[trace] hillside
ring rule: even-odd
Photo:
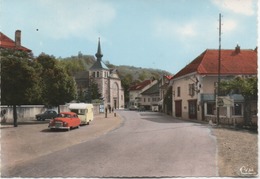
[[[145,79],[156,78],[154,79],[159,79],[162,74],[170,75],[171,73],[168,72],[163,70],[158,69],[146,68],[137,67],[124,65],[118,66],[110,63],[109,61],[105,61],[104,63],[110,68],[115,68],[117,69],[121,79],[123,79],[128,78],[130,83],[137,81],[141,81]],[[79,52],[78,56],[73,56],[64,58],[60,58],[58,59],[66,68],[71,74],[74,74],[80,71],[90,70],[89,69],[95,62],[95,57],[90,55],[84,55]]]

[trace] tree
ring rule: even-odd
[[[90,103],[92,102],[92,100],[100,99],[102,96],[99,92],[99,89],[97,83],[96,84],[94,80],[90,78],[89,85],[86,95],[86,101]]]
[[[125,103],[127,101],[129,101],[129,92],[128,92],[130,85],[133,81],[133,76],[129,73],[128,72],[125,76],[121,77],[121,83],[124,90]]]
[[[43,103],[47,106],[58,106],[67,102],[69,102],[74,99],[76,99],[77,92],[76,89],[76,85],[75,81],[73,77],[69,76],[67,72],[63,66],[59,65],[58,61],[52,56],[46,55],[47,54],[42,54],[37,58],[37,62],[42,65],[42,74],[41,72],[42,81],[41,79],[43,92],[42,95]]]
[[[166,109],[163,109],[167,111],[167,114],[172,114],[172,86],[170,86],[167,91],[163,101],[163,106],[165,107],[166,105]]]
[[[38,70],[39,68],[33,59],[32,55],[26,52],[14,50],[6,49],[1,49],[1,103],[4,104],[13,106],[13,110],[14,126],[17,127],[17,117],[16,106],[24,104],[33,104],[39,102],[40,98],[42,92],[39,84],[40,78],[38,74]]]
[[[245,124],[247,125],[251,123],[252,114],[251,113],[251,102],[255,100],[257,100],[257,91],[258,93],[257,86],[257,77],[244,78],[242,77],[237,77],[231,80],[227,80],[221,81],[220,86],[221,90],[222,90],[226,92],[226,94],[241,94],[244,98],[244,104],[245,108],[244,113]]]

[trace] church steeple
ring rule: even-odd
[[[98,61],[102,61],[101,60],[103,56],[102,52],[101,51],[100,39],[99,37],[98,46],[97,53],[94,55],[96,56]]]

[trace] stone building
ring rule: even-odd
[[[124,91],[121,84],[121,79],[119,78],[118,71],[115,69],[109,69],[102,60],[103,55],[101,51],[100,39],[99,38],[97,52],[95,55],[96,56],[96,60],[94,64],[90,68],[87,75],[84,75],[87,73],[82,73],[78,75],[76,75],[76,81],[78,86],[83,84],[84,79],[88,78],[88,81],[92,80],[98,85],[99,93],[101,94],[103,102],[105,107],[115,109],[124,108]],[[82,74],[85,76],[83,79]]]

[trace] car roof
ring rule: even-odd
[[[71,112],[60,112],[60,114],[66,114],[75,115],[77,113]]]

